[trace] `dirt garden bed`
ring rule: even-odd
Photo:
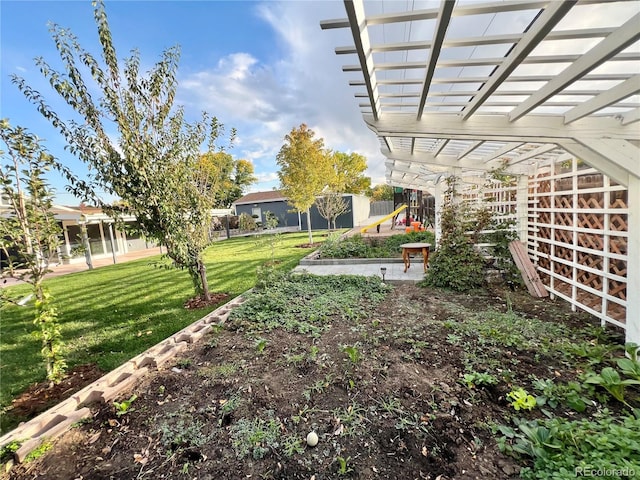
[[[515,418],[544,419],[550,415],[571,420],[594,418],[606,405],[613,416],[624,413],[626,407],[593,387],[580,391],[586,407],[579,413],[560,398],[553,407],[549,392],[536,391],[536,380],[547,380],[564,386],[588,369],[600,370],[622,338],[603,333],[591,317],[571,312],[560,303],[530,298],[525,292],[481,291],[468,295],[410,286],[390,288],[372,280],[351,285],[347,279],[317,280],[311,279],[296,295],[265,286],[261,299],[243,304],[242,310],[162,371],[154,372],[116,405],[94,405],[92,420],[77,426],[51,445],[45,445],[33,461],[13,467],[5,476],[11,479],[123,479],[142,478],[229,479],[252,478],[293,479],[517,479],[522,469],[534,466],[531,456],[502,454],[498,443],[508,450],[519,437],[508,437]],[[508,396],[518,386],[537,397],[539,404],[531,410],[515,411]],[[312,431],[318,435],[318,445],[310,448],[304,438]],[[352,300],[338,305],[340,297]]]

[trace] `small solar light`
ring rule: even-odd
[[[380,269],[381,271],[383,282],[385,282],[385,277],[387,269],[386,267],[381,267]]]

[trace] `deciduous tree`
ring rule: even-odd
[[[37,137],[20,127],[12,128],[7,120],[0,120],[0,137],[8,150],[0,152],[5,163],[0,166],[0,193],[8,202],[8,210],[0,213],[0,235],[10,247],[6,249],[8,265],[7,274],[18,278],[31,285],[35,304],[34,322],[39,328],[42,341],[42,355],[44,359],[48,379],[57,384],[65,374],[66,364],[62,354],[62,340],[56,311],[50,294],[43,284],[44,275],[50,271],[49,264],[57,255],[62,232],[51,210],[53,191],[44,179],[45,172],[53,168],[62,169],[59,163],[44,148]],[[16,303],[2,290],[2,299]]]
[[[376,201],[393,200],[394,194],[393,187],[389,185],[377,185],[372,188],[371,199],[372,201]]]
[[[253,165],[250,161],[242,159],[236,159],[230,154],[224,151],[214,152],[210,152],[202,155],[199,161],[199,169],[203,180],[208,188],[214,196],[214,208],[228,208],[233,202],[242,197],[248,186],[256,182]]]
[[[309,210],[316,198],[327,185],[332,173],[330,160],[330,156],[325,152],[323,139],[314,139],[315,133],[306,124],[302,124],[297,128],[293,128],[289,134],[285,136],[285,143],[280,150],[277,156],[277,163],[280,168],[278,174],[282,190],[289,203],[299,212],[307,212],[308,224],[309,243],[313,243]]]
[[[327,192],[316,200],[316,205],[321,216],[327,220],[329,230],[336,228],[336,220],[338,216],[349,211],[347,203],[340,193],[332,192]]]
[[[140,74],[141,59],[137,50],[120,65],[116,52],[103,3],[99,1],[94,4],[94,13],[101,50],[101,58],[96,58],[81,46],[77,38],[68,30],[52,23],[50,30],[63,64],[63,70],[56,70],[42,58],[35,60],[41,71],[61,98],[79,115],[81,121],[65,120],[48,106],[44,98],[16,75],[13,79],[23,93],[63,135],[70,151],[90,166],[93,173],[92,184],[124,200],[120,205],[105,205],[98,197],[91,200],[113,215],[128,214],[136,216],[142,234],[167,246],[168,255],[179,268],[187,268],[197,294],[210,299],[202,252],[206,245],[213,196],[202,188],[197,168],[203,146],[210,152],[220,151],[216,144],[222,133],[222,125],[204,112],[199,120],[189,122],[185,119],[183,109],[174,105],[177,86],[176,75],[180,50],[176,47],[168,48],[149,72]],[[87,190],[80,188],[73,192],[80,196],[87,196]],[[99,91],[100,98],[93,98]]]
[[[331,191],[338,193],[344,193],[361,194],[367,191],[371,185],[371,179],[363,174],[367,168],[367,161],[365,157],[357,153],[330,152],[331,162],[334,175],[330,182],[329,187]]]

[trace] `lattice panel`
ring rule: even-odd
[[[609,302],[607,306],[607,313],[606,311],[607,316],[622,323],[626,323],[626,309],[624,306],[611,302]]]
[[[625,306],[617,304],[612,297],[626,302],[626,282],[620,279],[626,278],[626,269],[627,237],[613,232],[628,232],[628,191],[586,165],[573,160],[567,163],[542,165],[546,172],[529,179],[529,248],[537,248],[537,252],[532,252],[538,267],[553,272],[553,276],[540,272],[541,278],[550,291],[568,297],[574,305],[587,309],[603,320],[624,323],[626,312]],[[541,225],[554,225],[550,229]]]
[[[617,237],[611,236],[609,240],[609,252],[620,255],[627,255],[627,241],[626,237]]]
[[[615,209],[623,209],[628,207],[628,193],[626,189],[621,191],[614,191],[610,192],[610,208]]]
[[[628,231],[627,220],[627,214],[611,214],[609,224],[610,229],[616,231]]]
[[[567,244],[573,244],[573,234],[571,231],[567,230],[562,230],[558,229],[553,233],[555,233],[555,237],[554,239],[559,242]],[[558,252],[558,250],[556,250],[556,255]]]
[[[570,195],[564,195],[560,196],[555,196],[555,201],[554,208],[559,209],[566,209],[568,210],[573,208],[573,197]]]
[[[579,269],[576,269],[577,273],[576,278],[579,283],[583,285],[588,286],[597,290],[601,290],[603,283],[603,278],[601,275],[591,272]]]
[[[620,282],[610,279],[608,285],[608,290],[610,295],[619,299],[626,300],[626,282]]]
[[[557,212],[554,214],[555,222],[556,224],[569,227],[573,226],[573,214],[571,213],[567,213]]]
[[[627,262],[622,260],[618,260],[612,259],[610,262],[609,267],[610,273],[617,275],[617,276],[626,277],[627,269]]]
[[[585,233],[578,233],[578,244],[580,247],[589,248],[595,250],[602,250],[604,247],[604,240],[602,235]]]

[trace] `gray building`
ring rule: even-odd
[[[278,227],[288,227],[297,226],[302,230],[307,230],[307,215],[303,213],[299,215],[288,202],[280,190],[256,192],[247,194],[233,203],[237,215],[244,213],[253,216],[256,220],[265,224],[267,210],[271,212],[278,218]],[[351,228],[364,222],[369,216],[369,198],[364,196],[349,194],[342,194],[348,205],[348,211],[336,218],[336,228]],[[312,229],[327,229],[327,220],[322,217],[314,203],[310,210]]]

